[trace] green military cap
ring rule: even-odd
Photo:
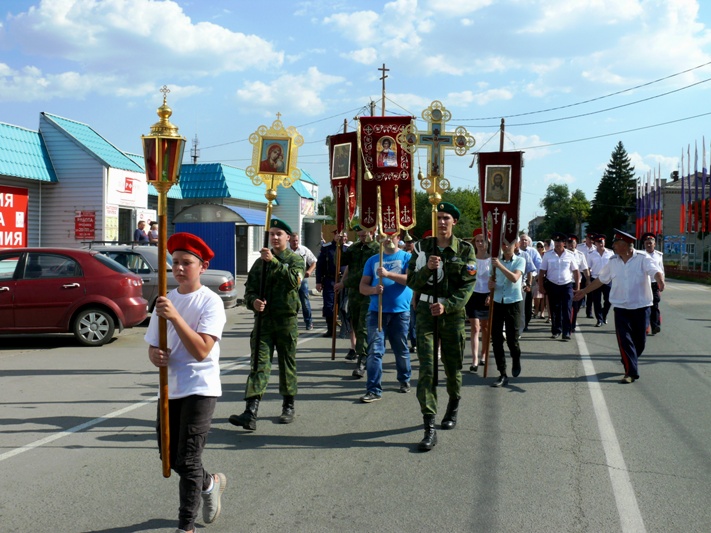
[[[439,202],[437,209],[438,211],[445,212],[451,215],[455,220],[459,220],[461,215],[460,211],[456,206],[451,203],[447,202]]]
[[[358,220],[357,219],[353,219],[350,226],[352,231],[357,231],[355,232],[362,231],[363,228],[360,225]]]
[[[270,228],[276,228],[280,229],[284,231],[288,234],[290,235],[292,234],[292,230],[290,226],[285,222],[284,221],[277,218],[272,218],[270,226]]]

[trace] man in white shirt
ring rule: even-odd
[[[594,237],[595,249],[588,253],[587,260],[592,281],[597,279],[602,269],[614,254],[612,250],[605,248],[606,235],[602,234],[598,234]],[[596,323],[596,327],[601,327],[607,323],[607,316],[611,306],[609,296],[610,292],[610,288],[609,284],[604,284],[594,291],[589,291],[592,300]]]
[[[569,234],[567,242],[567,247],[575,256],[578,263],[578,267],[580,275],[580,288],[585,288],[590,281],[590,271],[587,263],[586,254],[577,248],[578,240],[578,236],[575,234]],[[577,318],[579,310],[582,305],[583,301],[573,301],[572,305],[571,326],[571,331],[575,333],[577,326]]]
[[[585,235],[584,242],[577,244],[576,249],[581,251],[586,257],[588,253],[594,250],[594,246],[593,241],[595,236],[595,232],[588,231]],[[591,298],[585,298],[586,312],[586,317],[591,319],[593,316],[592,311],[592,307],[593,303]],[[586,286],[581,284],[581,288],[584,288]],[[589,283],[590,279],[588,278],[587,282]]]
[[[305,263],[305,267],[304,278],[299,289],[299,296],[306,330],[313,330],[312,313],[309,297],[309,286],[308,279],[313,273],[317,264],[317,259],[310,249],[300,244],[300,237],[298,233],[293,233],[290,237],[289,241],[291,250],[295,253],[302,257]]]
[[[653,300],[652,306],[650,312],[649,325],[651,329],[651,335],[657,335],[661,330],[661,316],[659,308],[660,297],[660,293],[658,285],[653,276],[649,276],[652,290]],[[656,243],[656,236],[652,233],[646,233],[641,236],[644,246],[645,252],[655,263],[664,275],[663,254],[655,249]]]
[[[576,258],[571,251],[564,248],[568,237],[563,233],[557,232],[553,234],[554,249],[544,253],[538,275],[539,290],[543,295],[548,294],[551,319],[551,338],[558,339],[562,333],[564,342],[570,340],[571,336],[572,324],[571,320],[572,312],[573,290],[578,290],[580,285],[580,275]]]
[[[638,359],[644,351],[646,340],[646,330],[652,303],[652,291],[648,276],[654,277],[660,291],[665,290],[664,274],[648,255],[634,249],[635,237],[616,229],[613,240],[613,247],[616,255],[603,267],[598,277],[591,285],[575,293],[575,299],[580,300],[585,294],[593,291],[607,283],[611,283],[610,299],[614,309],[616,335],[624,367],[625,373],[621,383],[632,383],[639,378]]]

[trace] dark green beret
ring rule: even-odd
[[[290,235],[292,234],[292,230],[290,226],[285,222],[281,220],[276,218],[272,218],[270,226],[270,228],[276,228],[280,229],[284,231],[288,234]]]
[[[456,206],[451,203],[447,202],[439,202],[437,209],[438,211],[445,212],[451,215],[455,220],[459,220],[461,216],[460,210]]]

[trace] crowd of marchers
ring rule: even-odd
[[[636,250],[634,236],[615,229],[611,249],[606,248],[607,236],[589,232],[581,243],[578,236],[555,232],[550,241],[533,243],[527,234],[512,242],[504,241],[498,254],[491,255],[491,236],[480,229],[474,231],[471,241],[453,235],[462,213],[452,203],[442,202],[437,206],[436,229],[415,242],[408,234],[378,235],[356,224],[357,241],[349,244],[345,234],[334,234],[330,242],[322,241],[318,257],[300,243],[299,236],[285,221],[271,219],[268,244],[249,271],[245,288],[245,304],[254,314],[254,328],[250,337],[251,365],[245,386],[245,412],[228,417],[231,424],[255,432],[260,404],[268,385],[274,351],[277,355],[279,392],[283,399],[280,423],[295,422],[298,387],[296,356],[299,312],[303,314],[305,331],[314,329],[307,278],[315,274],[315,288],[322,295],[327,337],[335,338],[338,326],[351,343],[345,359],[355,362],[353,378],[367,377],[361,402],[368,404],[382,399],[383,360],[387,341],[394,354],[399,393],[411,392],[411,353],[418,358],[416,394],[423,420],[424,434],[416,448],[428,452],[437,444],[438,384],[439,367],[443,370],[447,402],[438,428],[448,430],[456,428],[461,394],[467,321],[470,326],[472,374],[488,363],[489,346],[499,374],[490,385],[500,389],[522,373],[521,339],[534,318],[550,323],[551,339],[567,343],[578,329],[579,310],[598,327],[605,328],[611,308],[624,369],[623,384],[639,380],[638,359],[644,349],[647,336],[660,333],[659,293],[664,290],[664,265],[653,234],[642,235],[643,250]],[[217,398],[221,395],[219,368],[219,343],[226,319],[222,304],[200,285],[200,277],[215,254],[199,237],[185,233],[173,235],[168,243],[178,287],[158,300],[146,336],[151,364],[168,369],[170,467],[180,475],[179,532],[193,532],[201,501],[204,523],[214,522],[220,514],[222,494],[228,484],[226,474],[208,474],[201,459]],[[167,321],[168,349],[159,348],[158,318]],[[506,344],[511,361],[510,377],[505,354]]]

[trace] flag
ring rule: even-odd
[[[359,118],[358,137],[364,167],[359,184],[360,223],[363,229],[374,230],[380,226],[382,232],[391,235],[403,230],[412,229],[415,225],[415,195],[413,183],[413,175],[412,154],[402,148],[397,142],[397,137],[415,118],[410,116],[377,116]],[[372,179],[365,179],[366,170],[370,172]],[[378,212],[383,220],[378,220]]]
[[[637,184],[635,188],[635,202],[637,211],[637,215],[635,218],[635,225],[634,223],[635,231],[635,238],[639,239],[642,235],[642,198],[640,198],[639,189],[639,178],[637,178]]]
[[[658,230],[657,234],[663,234],[664,230],[662,220],[662,208],[661,204],[662,196],[661,170],[661,165],[659,162],[659,165],[657,177],[658,191],[656,208],[658,224],[657,226]]]
[[[358,155],[357,144],[357,133],[353,132],[334,135],[328,137],[330,173],[331,179],[331,186],[334,197],[334,201],[336,208],[336,229],[339,234],[345,229],[349,229],[349,222],[354,216],[356,207]]]
[[[521,183],[521,171],[523,164],[522,152],[493,152],[483,153],[479,152],[478,159],[479,187],[481,203],[482,226],[486,232],[491,232],[491,257],[499,257],[502,240],[506,243],[510,243],[518,239],[518,230],[520,226],[519,215]]]
[[[692,196],[691,185],[690,144],[687,144],[687,184],[686,188],[687,192],[686,203],[687,208],[686,219],[687,219],[686,232],[691,232],[692,230]]]
[[[706,158],[705,139],[705,135],[702,139],[702,178],[701,201],[701,228],[702,232],[706,232],[707,225],[706,206],[706,183],[707,175]]]
[[[695,155],[694,178],[694,188],[695,190],[694,194],[693,211],[694,215],[692,228],[694,232],[698,231],[698,217],[699,213],[698,209],[699,197],[698,181],[699,183],[698,174],[698,154],[697,145],[695,141]]]
[[[682,147],[680,169],[681,190],[680,199],[680,227],[679,231],[682,235],[685,231],[685,212],[686,212],[684,179],[683,172],[684,164],[683,151]]]

